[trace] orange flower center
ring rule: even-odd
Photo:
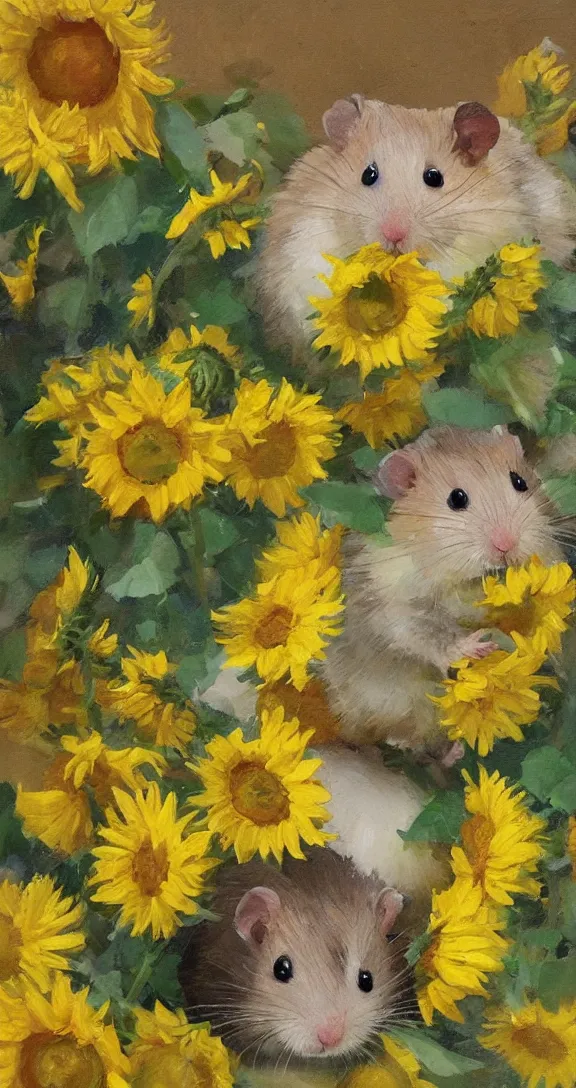
[[[362,287],[352,288],[347,297],[345,304],[348,323],[359,333],[371,336],[388,332],[402,321],[408,309],[389,284],[374,272]]]
[[[154,485],[169,479],[177,470],[182,458],[182,452],[177,435],[159,420],[145,423],[129,431],[119,440],[118,447],[119,456],[126,473],[143,484]]]
[[[267,426],[263,432],[265,439],[250,449],[246,459],[252,475],[256,478],[270,478],[286,475],[294,464],[297,449],[294,429],[285,421],[280,421]]]
[[[495,831],[495,827],[491,819],[483,814],[478,813],[464,822],[461,829],[463,847],[472,868],[474,882],[483,881],[486,865]]]
[[[272,608],[264,617],[258,625],[255,632],[255,642],[264,649],[269,649],[285,644],[291,629],[293,618],[293,612],[287,607],[278,605]]]
[[[132,876],[143,896],[152,898],[159,894],[162,884],[167,878],[169,870],[168,853],[165,845],[161,843],[157,847],[153,846],[151,841],[148,837],[137,850],[132,863]]]
[[[96,1049],[91,1045],[82,1046],[72,1038],[47,1032],[30,1036],[22,1045],[19,1074],[19,1081],[24,1088],[105,1088],[107,1081],[105,1069]]]
[[[314,729],[314,742],[321,743],[336,739],[339,732],[338,722],[328,703],[325,688],[321,680],[315,676],[306,685],[303,691],[299,692],[290,682],[279,681],[267,688],[263,689],[258,698],[258,713],[267,708],[274,710],[278,705],[283,707],[285,719],[297,718],[302,732]]]
[[[530,637],[534,634],[539,622],[539,617],[535,599],[532,595],[528,594],[525,599],[518,605],[510,603],[493,609],[488,622],[492,623],[502,631],[509,635],[514,631],[526,637]]]
[[[554,1031],[547,1027],[539,1024],[535,1024],[514,1029],[511,1036],[514,1047],[528,1052],[537,1059],[546,1060],[550,1067],[563,1061],[568,1057],[568,1051],[563,1041]]]
[[[20,951],[22,943],[19,929],[15,927],[11,920],[4,916],[0,916],[0,982],[4,982],[13,977],[18,973],[20,965]]]
[[[58,105],[66,101],[72,106],[93,107],[107,100],[117,87],[120,65],[120,53],[109,40],[101,26],[93,18],[78,23],[57,18],[50,28],[41,28],[37,33],[27,60],[28,72],[41,97]]]
[[[253,762],[241,762],[231,771],[229,783],[232,803],[238,813],[259,826],[278,824],[289,817],[290,811],[288,794],[278,777],[264,768],[261,764]]]

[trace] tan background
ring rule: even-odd
[[[356,92],[410,106],[433,107],[476,98],[490,104],[495,98],[495,77],[508,60],[538,44],[546,34],[565,49],[568,59],[576,63],[576,12],[574,0],[157,0],[157,9],[165,18],[173,34],[171,72],[186,79],[193,90],[212,91],[228,90],[248,76],[259,79],[262,86],[286,93],[314,131],[318,131],[322,112],[339,96]]]

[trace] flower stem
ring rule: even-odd
[[[141,964],[135,976],[132,984],[126,996],[126,1003],[131,1004],[137,1001],[144,987],[149,980],[151,976],[153,968],[162,954],[168,942],[164,941],[158,944],[153,952],[149,952],[145,953]]]
[[[195,577],[197,591],[203,606],[208,609],[208,598],[205,571],[204,567],[205,549],[205,542],[202,524],[197,506],[193,506],[190,511],[189,515],[191,527],[194,535],[194,546],[191,555]]]

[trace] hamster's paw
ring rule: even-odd
[[[456,741],[450,746],[449,750],[445,753],[440,762],[443,767],[448,768],[452,767],[464,757],[465,753],[465,746],[460,741]]]
[[[462,658],[482,659],[491,653],[499,649],[498,644],[491,640],[485,641],[488,631],[480,629],[458,641],[451,650],[450,656],[449,667]]]

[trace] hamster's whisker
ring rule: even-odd
[[[437,204],[430,207],[427,214],[424,218],[429,218],[436,213],[437,210],[443,210],[473,192],[477,187],[485,182],[485,174],[478,178],[468,177],[464,180],[468,183],[463,189],[461,185],[451,193],[451,199],[438,201]],[[492,180],[503,173],[507,172],[509,168],[507,163],[492,172]],[[476,169],[471,173],[474,173]]]

